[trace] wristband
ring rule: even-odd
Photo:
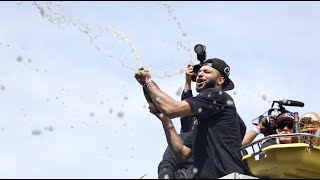
[[[172,125],[166,128],[163,129],[166,131],[170,129],[175,127],[174,126],[174,125]]]

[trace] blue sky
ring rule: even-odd
[[[194,45],[199,43],[207,45],[207,58],[217,57],[225,60],[231,67],[231,78],[235,84],[235,89],[228,92],[234,99],[238,112],[246,123],[248,129],[252,128],[251,120],[269,109],[273,100],[288,99],[298,100],[306,103],[304,108],[289,107],[286,109],[302,113],[309,111],[318,112],[318,100],[317,93],[320,88],[318,77],[319,61],[320,3],[316,2],[148,2],[40,2],[1,2],[0,11],[0,78],[0,140],[2,145],[0,149],[0,178],[138,178],[146,174],[145,178],[157,178],[157,166],[167,145],[161,123],[148,112],[141,86],[135,81],[133,69],[141,64],[147,67],[162,90],[177,100],[184,84],[184,70],[187,63],[198,63],[193,49]],[[177,117],[174,122],[178,130],[181,125]]]

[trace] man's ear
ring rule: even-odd
[[[220,76],[217,82],[218,85],[222,85],[225,81],[225,79],[222,75],[221,78]]]

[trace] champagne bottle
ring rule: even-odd
[[[157,109],[157,108],[153,102],[153,101],[146,87],[143,87],[143,89],[144,95],[148,103],[151,110],[157,113],[161,112]],[[158,87],[156,83],[152,81],[152,84],[153,82],[155,86]]]

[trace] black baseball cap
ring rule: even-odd
[[[224,91],[232,90],[234,88],[234,84],[230,78],[229,79],[230,72],[230,68],[223,60],[216,58],[210,58],[212,59],[208,59],[198,66],[196,65],[193,69],[194,72],[197,73],[199,73],[198,72],[202,66],[210,66],[217,70],[222,74],[225,79],[224,85],[222,86]]]
[[[282,113],[277,116],[276,124],[280,124],[285,121],[295,122],[294,121],[294,116],[292,112],[287,111],[287,112]]]

